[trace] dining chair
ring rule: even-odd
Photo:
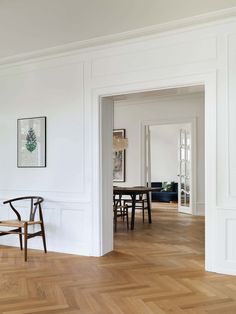
[[[42,204],[44,200],[41,196],[27,196],[25,197],[21,197],[8,200],[3,202],[3,204],[9,204],[10,207],[15,214],[17,219],[5,220],[0,221],[0,226],[3,227],[14,228],[12,229],[0,230],[0,236],[11,234],[15,234],[19,235],[20,249],[23,250],[23,244],[22,237],[24,234],[24,258],[27,262],[27,247],[28,239],[38,236],[42,237],[44,249],[45,253],[47,253],[45,231],[42,210]],[[40,230],[34,232],[34,227],[31,227],[38,225]],[[24,218],[23,220],[19,211],[23,214]],[[28,232],[30,228],[32,228],[32,232]],[[37,213],[37,219],[35,218]]]
[[[113,197],[113,210],[114,218],[113,216],[114,224],[114,229],[115,233],[117,230],[117,218],[120,217],[123,219],[123,222],[126,218],[127,229],[129,229],[129,220],[128,205],[124,204],[122,204],[120,199],[115,199],[117,198]]]
[[[148,210],[148,204],[146,194],[142,193],[138,194],[137,194],[135,202],[135,210],[142,210],[142,217],[144,223],[145,215],[145,210]],[[133,200],[125,198],[127,199],[124,199],[124,204],[125,204],[129,207],[127,208],[132,208],[132,201]],[[144,186],[134,186],[134,188],[142,188],[146,186]]]
[[[142,210],[142,217],[144,223],[145,215],[145,210],[148,210],[148,206],[147,199],[146,195],[142,193],[138,194],[137,197],[136,202],[135,209],[139,209]]]

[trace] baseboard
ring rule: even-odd
[[[205,216],[205,203],[199,203],[201,202],[197,203],[196,204],[196,213],[194,213],[198,216]]]

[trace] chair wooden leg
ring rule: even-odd
[[[41,224],[42,237],[43,241],[44,249],[45,253],[47,253],[46,242],[45,232],[44,225],[42,222]]]
[[[19,237],[20,245],[20,249],[23,250],[22,236],[22,228],[19,228]]]
[[[27,248],[28,232],[28,225],[26,222],[24,225],[24,249],[25,263],[27,260]]]
[[[148,192],[146,195],[147,200],[147,204],[148,216],[149,223],[150,225],[152,223],[151,212],[150,196]]]
[[[117,208],[114,208],[114,230],[116,233],[117,229]]]
[[[128,205],[126,208],[126,212],[127,226],[128,231],[129,229],[129,220],[128,209]]]

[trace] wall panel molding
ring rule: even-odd
[[[59,203],[80,204],[86,204],[90,203],[90,198],[88,194],[80,193],[68,193],[62,192],[56,191],[58,192],[50,191],[42,191],[16,190],[12,190],[6,191],[0,190],[0,199],[1,201],[5,201],[5,200],[18,197],[22,195],[22,196],[27,195],[39,195],[43,197],[44,197],[46,203]]]
[[[107,76],[132,72],[142,71],[146,70],[178,66],[182,64],[198,64],[202,62],[208,62],[212,60],[216,60],[216,37],[210,36],[211,37],[201,38],[197,40],[189,40],[189,38],[184,39],[180,42],[174,43],[170,41],[168,43],[159,45],[151,49],[146,47],[145,45],[137,51],[130,52],[100,57],[92,60],[92,78]],[[199,56],[199,47],[201,47],[201,53]]]
[[[216,267],[216,272],[229,274],[236,275],[236,254],[235,241],[234,241],[236,234],[236,212],[230,209],[226,210],[222,209],[217,212],[217,227],[218,231],[216,239],[218,246],[217,260]]]
[[[229,180],[228,185],[228,191],[229,197],[235,204],[236,200],[236,151],[235,140],[236,128],[235,124],[236,118],[236,105],[235,107],[236,91],[235,87],[236,85],[236,33],[228,35],[228,94],[228,161],[229,165],[228,170],[228,176]]]
[[[86,204],[80,203],[74,204],[55,202],[50,202],[46,201],[43,205],[43,211],[45,226],[47,247],[49,251],[85,255],[90,255],[90,246],[85,232],[83,232],[90,204]],[[11,209],[6,205],[0,205],[1,211],[1,219],[15,219],[15,216]],[[17,236],[6,237],[1,237],[1,244],[19,247],[19,240]],[[43,250],[42,242],[41,238],[35,238],[30,240],[28,244],[29,248]],[[24,217],[24,210],[25,205],[21,202],[21,209],[22,217]]]

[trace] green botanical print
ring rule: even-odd
[[[26,147],[28,151],[32,153],[36,148],[37,146],[37,138],[33,129],[34,128],[30,128],[26,136]]]

